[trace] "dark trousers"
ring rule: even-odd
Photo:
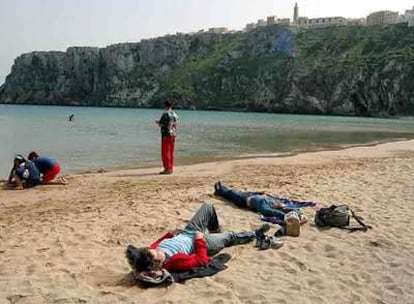
[[[255,233],[251,231],[249,232],[243,232],[237,233],[230,231],[226,232],[214,233],[214,232],[219,230],[220,228],[217,216],[214,205],[208,203],[204,203],[198,210],[192,218],[185,228],[185,230],[190,231],[198,231],[204,233],[208,230],[211,233],[203,235],[206,241],[208,246],[208,254],[213,255],[217,253],[224,248],[227,247],[238,244],[243,244],[251,241],[254,237]]]
[[[164,170],[172,172],[173,171],[174,163],[175,140],[175,136],[169,136],[167,137],[162,137],[161,142],[161,153]]]
[[[239,207],[244,208],[248,207],[246,202],[247,198],[253,195],[258,194],[257,192],[246,192],[232,189],[224,185],[222,185],[216,190],[215,194],[220,196],[230,201]]]

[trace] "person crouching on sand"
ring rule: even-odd
[[[13,163],[13,167],[9,175],[8,182],[8,186],[13,187],[16,189],[22,189],[32,187],[41,184],[41,178],[40,173],[38,169],[32,161],[26,160],[23,156],[19,154],[15,156]]]
[[[224,248],[235,245],[248,243],[255,239],[256,233],[267,228],[266,224],[256,231],[240,232],[221,232],[214,205],[205,202],[198,210],[182,232],[169,232],[160,238],[149,247],[143,247],[139,248],[129,245],[126,251],[126,256],[129,263],[134,270],[138,272],[153,270],[158,270],[163,268],[169,271],[183,271],[206,265],[210,260],[210,256],[214,255]]]
[[[42,183],[45,184],[52,183],[52,182],[56,177],[60,172],[61,168],[59,164],[55,159],[48,157],[39,156],[38,152],[32,151],[34,152],[29,153],[28,158],[31,162],[32,160],[36,166],[39,170],[42,175]],[[66,180],[62,177],[57,181],[53,182],[55,184],[66,184]]]

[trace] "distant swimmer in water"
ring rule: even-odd
[[[71,114],[68,119],[69,122],[72,122],[74,119],[74,114]]]

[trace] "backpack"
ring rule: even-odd
[[[167,113],[168,113],[169,120],[167,128],[170,136],[176,136],[177,134],[177,123],[178,117],[176,113],[172,111],[168,111]]]
[[[372,227],[363,223],[362,218],[356,216],[354,212],[350,209],[348,205],[332,205],[327,208],[321,208],[316,212],[314,220],[316,226],[321,227],[335,227],[348,230],[351,232],[358,231],[366,231]],[[362,227],[349,227],[351,217],[355,219]]]

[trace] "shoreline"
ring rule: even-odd
[[[343,144],[332,147],[322,147],[322,146],[313,148],[296,150],[289,152],[263,153],[257,153],[234,156],[220,156],[203,158],[199,157],[178,160],[176,167],[184,166],[205,164],[213,162],[218,162],[262,158],[282,158],[295,156],[301,154],[323,152],[338,151],[361,147],[372,147],[383,144],[399,142],[405,142],[414,140],[409,138],[394,138],[396,139],[374,141],[361,144]],[[98,169],[68,171],[68,176],[75,175],[83,175],[104,173],[129,170],[148,169],[161,170],[162,168],[161,160],[159,160],[159,165],[151,164],[139,166],[140,165],[129,166],[102,167]]]

